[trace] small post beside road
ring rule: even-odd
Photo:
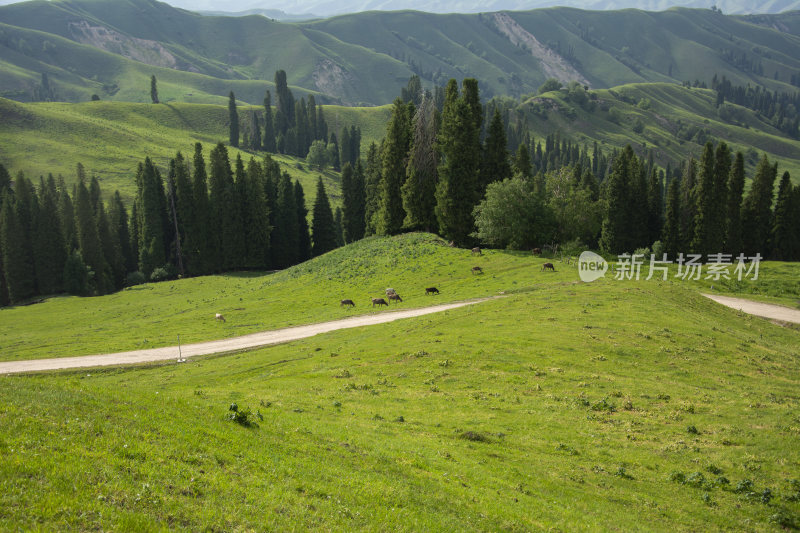
[[[180,342],[180,336],[178,333],[177,337],[178,345],[179,356],[177,360],[178,363],[186,362],[186,359],[182,357]]]

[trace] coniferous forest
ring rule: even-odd
[[[146,156],[135,171],[136,197],[126,206],[118,192],[106,196],[97,179],[88,176],[80,163],[76,169],[76,184],[69,190],[63,177],[42,177],[35,183],[20,172],[15,179],[0,165],[0,301],[4,306],[62,292],[81,295],[105,294],[143,282],[245,269],[282,269],[370,235],[391,235],[409,231],[432,231],[460,246],[483,245],[521,249],[557,244],[572,249],[588,246],[612,255],[645,248],[674,257],[680,253],[753,255],[784,260],[800,260],[800,187],[764,156],[757,166],[747,193],[743,153],[733,154],[724,142],[708,142],[698,159],[690,158],[677,167],[657,168],[651,152],[637,153],[631,146],[606,154],[594,143],[591,147],[549,134],[542,143],[508,120],[507,113],[494,100],[482,105],[477,79],[450,80],[445,87],[426,92],[414,76],[394,103],[382,142],[370,144],[362,158],[360,129],[352,125],[329,135],[323,111],[312,99],[296,101],[285,83],[285,72],[276,72],[276,106],[266,92],[263,118],[253,113],[243,141],[251,150],[267,152],[263,157],[231,160],[223,142],[206,152],[199,142],[189,158],[179,153],[161,170]],[[334,212],[320,178],[309,224],[304,188],[279,167],[268,152],[286,153],[305,158],[310,165],[341,170],[342,207]],[[240,126],[234,93],[230,93],[230,146],[240,144]],[[717,84],[719,93],[745,99],[750,92],[738,90],[723,80]],[[784,101],[766,93],[767,101]],[[154,103],[158,93],[153,79]]]

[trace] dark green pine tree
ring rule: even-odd
[[[318,115],[316,101],[314,95],[310,94],[308,97],[308,105],[307,109],[308,121],[309,147],[314,140],[320,139],[317,124]]]
[[[532,166],[529,149],[524,143],[520,143],[514,160],[513,171],[526,179],[530,179],[532,176]]]
[[[94,290],[99,294],[109,293],[113,288],[112,280],[107,277],[109,269],[105,259],[91,202],[90,195],[85,183],[85,179],[82,175],[78,181],[76,188],[75,203],[75,213],[77,238],[82,258],[93,274]]]
[[[244,227],[246,250],[246,258],[243,266],[252,269],[264,269],[268,267],[270,254],[269,245],[271,228],[270,223],[270,209],[266,198],[264,170],[252,157],[247,166],[242,198],[243,202]]]
[[[436,200],[435,192],[438,180],[438,158],[435,146],[437,130],[437,112],[432,98],[425,92],[416,111],[413,123],[413,134],[406,172],[406,179],[401,189],[403,205],[406,215],[402,225],[404,230],[422,230],[434,233],[438,228],[435,212]]]
[[[298,262],[298,246],[299,248],[297,205],[295,201],[294,190],[289,174],[285,171],[278,182],[277,193],[277,212],[274,223],[274,228],[271,235],[271,243],[273,267],[280,269],[286,268]]]
[[[275,72],[275,80],[277,104],[277,108],[275,120],[276,124],[276,135],[285,135],[290,127],[294,126],[294,98],[288,87],[286,73],[282,69]]]
[[[691,244],[692,250],[703,255],[714,253],[712,242],[712,233],[714,229],[715,194],[714,155],[713,143],[709,141],[705,146],[701,160],[697,188],[697,212],[695,218],[695,226],[694,239]]]
[[[102,193],[98,178],[93,175],[89,183],[89,190],[90,200],[94,214],[97,216],[100,207],[102,203]]]
[[[360,160],[361,128],[354,126],[356,125],[351,125],[350,128],[350,157],[349,157],[351,164],[355,167],[356,162]]]
[[[337,207],[334,214],[334,224],[336,236],[336,247],[344,246],[345,242],[344,240],[343,217],[342,209],[339,207]]]
[[[308,211],[305,202],[305,197],[303,188],[299,181],[294,182],[294,195],[296,206],[298,235],[297,240],[297,259],[298,263],[306,261],[311,258],[311,239],[307,217]]]
[[[335,133],[331,133],[330,141],[329,142],[329,146],[331,157],[331,165],[334,171],[338,171],[342,168],[342,163],[340,158],[339,145]]]
[[[253,111],[251,114],[251,127],[250,148],[255,151],[261,150],[262,145],[260,120],[257,113]]]
[[[39,214],[39,208],[38,199],[33,184],[20,172],[15,180],[14,195],[14,209],[17,215],[17,219],[20,225],[26,245],[16,253],[25,254],[25,262],[35,269],[36,264],[34,256],[34,236],[36,224]],[[34,281],[34,293],[38,290],[36,283],[37,277],[34,269],[31,273]]]
[[[317,191],[312,214],[312,256],[316,257],[334,249],[337,247],[336,229],[333,215],[324,185],[320,176],[317,183]]]
[[[624,150],[615,157],[611,172],[605,181],[605,192],[604,213],[601,232],[600,247],[605,253],[616,254],[631,250],[633,243],[632,232],[636,230],[631,222],[631,215],[628,204],[628,193],[632,179],[632,174],[638,174],[638,162],[631,146],[627,145]]]
[[[511,178],[512,174],[507,147],[507,139],[502,118],[498,109],[496,107],[488,130],[483,153],[483,159],[480,174],[481,197],[483,196],[486,186],[490,183]]]
[[[241,268],[246,258],[245,230],[244,228],[242,192],[246,181],[244,167],[241,157],[237,155],[235,166],[236,182],[226,177],[225,187],[222,198],[223,204],[220,209],[221,218],[222,266],[223,270],[232,270]],[[227,165],[227,151],[224,155],[225,165]],[[212,152],[212,170],[214,157]]]
[[[729,196],[728,182],[730,178],[732,167],[732,156],[729,148],[725,142],[720,142],[716,148],[714,170],[714,181],[713,222],[710,243],[710,248],[714,254],[724,251],[727,228],[727,212]]]
[[[681,252],[685,253],[692,250],[691,244],[694,239],[695,229],[695,220],[697,212],[697,162],[694,158],[690,158],[685,168],[681,179],[680,200],[681,211],[680,218]]]
[[[68,253],[78,248],[76,227],[75,226],[74,206],[63,177],[59,175],[58,179],[56,183],[58,194],[58,213],[60,221],[60,225],[66,249]]]
[[[317,119],[316,123],[317,133],[317,139],[322,140],[328,140],[328,128],[327,123],[325,119],[323,110],[322,105],[319,105],[317,109]]]
[[[209,172],[208,181],[210,210],[209,223],[209,235],[211,243],[210,256],[210,263],[214,271],[222,271],[225,267],[225,259],[223,247],[226,220],[226,190],[234,184],[228,156],[227,149],[220,143],[211,151],[209,159]]]
[[[681,240],[680,231],[680,183],[679,179],[673,178],[668,187],[666,202],[666,213],[665,222],[663,230],[663,237],[664,249],[670,258],[676,258],[678,253],[680,253]]]
[[[347,230],[355,217],[354,187],[353,172],[351,165],[345,164],[342,169],[341,176],[341,185],[343,209],[343,232],[351,233]],[[356,239],[347,238],[346,241],[351,242]]]
[[[726,226],[725,249],[727,252],[736,256],[742,252],[742,222],[741,217],[742,201],[745,181],[744,158],[742,152],[737,152],[733,166],[730,173],[726,211]]]
[[[132,204],[130,222],[130,245],[129,245],[133,259],[134,267],[130,272],[138,271],[139,265],[139,257],[141,248],[140,237],[139,201],[136,198]],[[68,257],[68,261],[72,260],[74,262],[74,256]],[[67,284],[66,275],[66,269],[65,272],[65,285]],[[80,256],[82,263],[83,261],[82,256]],[[70,293],[70,288],[66,290]]]
[[[476,105],[472,91],[465,91],[462,97],[457,97],[457,86],[455,80],[450,80],[446,88],[441,127],[437,138],[437,142],[441,156],[438,172],[439,178],[436,191],[436,206],[435,211],[440,231],[444,237],[460,245],[465,245],[471,242],[471,235],[474,229],[473,208],[478,203],[480,191],[478,177],[480,162],[480,116],[476,117]],[[474,85],[464,80],[465,89]],[[478,99],[477,106],[481,106]]]
[[[89,267],[84,261],[79,250],[75,249],[69,254],[66,261],[63,274],[64,286],[64,290],[68,293],[74,295],[87,296],[91,294],[91,281],[90,276],[93,275]]]
[[[376,233],[380,235],[394,235],[401,231],[406,214],[403,208],[401,189],[406,177],[406,163],[411,140],[411,128],[409,112],[409,107],[398,97],[394,103],[391,116],[388,123],[386,136],[384,140],[382,158],[379,209],[377,213]]]
[[[772,232],[772,257],[777,260],[786,261],[793,260],[797,254],[797,238],[800,228],[792,225],[794,217],[793,203],[795,194],[789,173],[785,172],[780,181],[774,213],[774,222]]]
[[[159,102],[156,76],[152,74],[151,79],[150,90],[151,100],[153,104],[158,104]]]
[[[770,238],[772,230],[772,206],[774,194],[774,183],[777,176],[777,167],[770,164],[768,158],[764,155],[757,167],[749,193],[744,201],[742,212],[743,244],[744,252],[750,256],[760,253],[762,257],[768,257],[770,252]]]
[[[140,167],[136,178],[138,189],[137,201],[138,205],[139,253],[139,269],[148,280],[155,268],[165,267],[167,260],[165,252],[166,246],[165,224],[166,216],[166,201],[162,198],[163,184],[160,174],[148,157]],[[83,257],[87,264],[97,273],[98,269],[82,244],[81,249]],[[76,205],[76,213],[80,207]]]
[[[365,236],[374,235],[376,232],[376,214],[380,206],[380,185],[381,181],[380,168],[381,164],[380,159],[380,151],[377,145],[373,141],[369,148],[366,160],[366,165],[364,170],[365,186]]]
[[[58,194],[55,181],[51,174],[46,182],[42,178],[40,182],[39,199],[40,207],[34,234],[34,258],[38,289],[40,294],[49,295],[63,291],[63,271],[67,256],[67,251],[63,237],[57,205],[58,201]]]
[[[263,150],[270,153],[274,153],[276,150],[274,122],[271,104],[271,93],[267,90],[265,94],[264,102],[265,114],[265,120],[264,133],[262,139],[262,146]]]
[[[352,167],[355,163],[351,161],[350,152],[350,131],[347,126],[343,126],[339,139],[339,151],[340,149],[339,159],[341,167],[343,168],[345,164],[350,163]]]
[[[188,166],[182,154],[179,151],[170,163],[170,174],[172,178],[174,189],[175,216],[178,228],[175,243],[175,252],[178,256],[178,243],[180,252],[179,256],[185,273],[194,272],[189,263],[196,259],[197,254],[196,229],[196,220],[197,216],[194,203],[194,191]]]
[[[231,147],[239,147],[239,120],[235,96],[232,90],[229,94],[229,102],[228,106],[229,112],[229,143]]]
[[[11,177],[7,169],[0,163],[0,197],[8,189],[10,189],[11,185]]]
[[[276,231],[279,225],[276,220],[278,213],[278,184],[281,179],[281,173],[279,164],[268,155],[264,159],[263,165],[264,175],[264,191],[268,212],[268,224],[270,229],[269,250],[267,265],[268,268],[275,268],[276,261],[274,259],[275,252],[272,246]]]
[[[214,215],[209,198],[208,183],[205,161],[203,156],[201,143],[196,143],[193,158],[193,165],[192,186],[194,206],[194,214],[192,235],[189,239],[188,258],[188,270],[191,275],[200,275],[212,273],[216,266],[218,246],[216,241],[217,235],[212,220]]]
[[[126,276],[126,270],[120,244],[115,233],[111,231],[111,226],[104,205],[100,202],[96,216],[98,233],[107,269],[104,275],[110,282],[112,288],[117,290],[124,287]]]
[[[129,225],[127,212],[119,191],[115,191],[109,207],[109,222],[112,232],[116,233],[116,238],[120,244],[120,248],[124,263],[126,273],[135,271],[137,266],[137,260],[131,249],[130,243],[131,239],[131,234]]]
[[[662,233],[663,220],[662,211],[662,182],[657,170],[654,166],[651,171],[647,189],[647,213],[648,219],[647,223],[648,235],[646,243],[650,245],[654,242],[659,239]]]
[[[3,253],[3,270],[5,285],[10,303],[17,303],[31,297],[35,294],[36,282],[33,268],[28,251],[30,242],[25,239],[22,222],[12,194],[7,188],[0,205],[0,247]]]
[[[307,155],[308,149],[310,145],[308,127],[308,119],[306,103],[304,98],[301,99],[295,103],[295,119],[296,123],[294,128],[295,134],[295,155],[303,158]]]
[[[365,209],[364,171],[360,159],[356,164],[355,172],[348,163],[342,170],[342,197],[343,203],[342,216],[343,236],[344,242],[349,243],[364,238],[365,226],[364,221]]]

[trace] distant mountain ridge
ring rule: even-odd
[[[483,97],[506,95],[514,97],[535,92],[547,78],[554,77],[565,83],[573,81],[599,89],[628,83],[702,81],[709,83],[715,73],[739,85],[757,84],[786,92],[800,79],[800,11],[771,15],[727,16],[716,10],[675,8],[660,13],[635,10],[599,11],[559,8],[472,14],[440,15],[415,11],[369,12],[298,23],[282,23],[263,16],[204,16],[152,0],[36,0],[0,7],[0,96],[22,101],[42,99],[42,93],[55,100],[86,101],[94,94],[103,99],[149,102],[149,77],[157,75],[161,100],[221,104],[232,89],[240,100],[260,105],[277,69],[284,69],[299,94],[314,92],[320,102],[378,106],[393,101],[410,76],[418,74],[424,86],[444,85],[448,79],[478,78]],[[40,90],[47,74],[48,92]]]

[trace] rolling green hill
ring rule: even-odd
[[[634,82],[679,82],[698,79],[706,81],[716,72],[737,84],[758,83],[785,90],[792,76],[800,72],[800,38],[796,34],[796,13],[754,17],[729,16],[705,9],[673,9],[662,12],[631,10],[599,12],[560,8],[464,15],[437,15],[419,12],[368,12],[303,23],[280,23],[261,16],[233,17],[206,17],[151,0],[110,2],[106,0],[32,1],[0,7],[0,96],[30,101],[43,71],[49,75],[59,100],[87,100],[94,92],[102,98],[145,102],[149,97],[147,80],[153,72],[165,86],[165,100],[215,102],[232,88],[240,99],[258,105],[276,69],[285,69],[293,86],[329,96],[329,101],[351,104],[387,104],[414,72],[421,76],[425,85],[442,85],[450,78],[474,77],[482,81],[484,96],[505,95],[518,96],[535,91],[547,77],[578,81],[599,89]]]
[[[311,293],[314,286],[333,282],[339,290],[379,291],[387,279],[420,289],[429,274],[452,280],[462,295],[506,290],[507,297],[443,313],[376,326],[350,329],[254,351],[132,368],[102,369],[0,378],[0,528],[7,530],[51,529],[90,530],[394,530],[635,530],[639,529],[780,531],[800,524],[798,421],[798,331],[719,306],[679,283],[619,281],[577,282],[577,272],[540,273],[541,258],[499,251],[481,259],[493,268],[480,278],[460,270],[475,262],[469,251],[440,246],[418,234],[356,243],[267,280],[198,278],[95,299],[98,315],[113,325],[126,321],[118,298],[154,303],[176,283],[188,294],[213,298],[212,284],[233,307],[290,306],[293,292]],[[294,315],[350,312],[303,296]],[[130,335],[165,329],[155,316],[147,326],[137,316]],[[270,294],[242,287],[267,282],[278,296],[272,304],[260,300]],[[372,270],[368,285],[340,265]],[[93,323],[73,322],[71,336],[95,327]],[[372,265],[363,254],[380,250],[382,260]],[[56,305],[82,307],[86,300],[67,299]],[[39,313],[35,306],[11,310],[15,313]],[[241,425],[229,419],[235,403]]]

